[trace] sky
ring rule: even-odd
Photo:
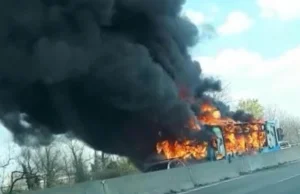
[[[300,105],[297,101],[300,97],[300,87],[296,84],[300,82],[300,76],[298,76],[300,59],[300,36],[297,27],[300,26],[300,0],[235,0],[233,5],[232,0],[187,0],[183,10],[183,13],[200,28],[201,24],[212,24],[216,30],[218,35],[211,40],[202,42],[192,49],[191,53],[194,58],[200,62],[204,72],[208,75],[218,76],[230,84],[230,92],[234,102],[244,98],[258,98],[263,105],[269,105],[276,104],[281,108],[296,116],[300,116]],[[1,161],[1,156],[6,155],[7,146],[11,141],[11,136],[7,130],[0,126],[0,163]]]
[[[192,56],[200,62],[204,73],[217,76],[224,80],[230,84],[230,91],[234,103],[240,99],[251,98],[258,98],[263,105],[275,105],[296,116],[300,116],[299,110],[300,104],[296,102],[300,97],[300,87],[296,84],[300,82],[300,76],[298,76],[300,59],[300,39],[298,26],[300,26],[300,0],[246,0],[234,1],[234,5],[231,0],[187,0],[183,10],[184,14],[200,28],[202,24],[209,24],[213,25],[217,32],[217,37],[211,40],[202,42],[192,49]]]

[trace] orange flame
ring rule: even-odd
[[[227,153],[241,154],[254,151],[262,148],[266,141],[266,136],[265,132],[261,128],[264,122],[263,120],[255,120],[253,119],[247,123],[238,123],[233,120],[229,118],[222,118],[220,111],[215,107],[210,104],[206,103],[201,105],[200,107],[201,114],[196,117],[191,118],[188,122],[187,125],[188,128],[194,130],[199,130],[201,129],[197,121],[204,125],[219,126],[222,131],[224,142],[225,149]],[[177,141],[173,142],[168,140],[166,140],[157,143],[156,148],[157,152],[164,155],[167,159],[176,158],[181,158],[185,159],[188,158],[193,157],[197,159],[202,159],[206,157],[207,153],[208,143],[204,142],[200,143],[195,140],[193,141],[188,140],[184,141]],[[217,148],[216,142],[212,140],[212,147]]]
[[[195,130],[199,130],[202,128],[200,126],[197,122],[197,118],[195,117],[191,117],[188,122],[187,127],[190,129]]]
[[[187,140],[181,142],[177,141],[173,142],[166,140],[161,142],[157,143],[156,147],[158,154],[162,153],[168,159],[177,158],[181,158],[185,159],[190,157],[194,157],[196,159],[201,159],[206,157],[207,153],[207,143],[194,143],[193,141]]]

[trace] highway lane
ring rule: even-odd
[[[222,182],[210,185],[190,191],[181,193],[184,194],[269,194],[300,194],[300,162],[273,169],[267,170],[244,176],[235,179]]]

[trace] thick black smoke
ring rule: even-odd
[[[252,114],[248,113],[243,110],[239,110],[233,111],[230,109],[230,106],[221,101],[211,98],[207,97],[205,98],[210,100],[208,101],[220,110],[221,114],[223,117],[227,117],[231,118],[236,121],[243,122],[249,122],[253,120],[254,120],[254,116]]]
[[[14,135],[15,140],[21,144],[26,144],[28,136],[32,137],[36,136],[40,143],[46,144],[51,141],[51,134],[59,134],[71,131],[78,137],[96,149],[128,156],[137,162],[142,161],[154,148],[160,132],[165,136],[176,138],[187,133],[184,127],[192,113],[189,103],[183,99],[190,96],[202,96],[207,91],[212,91],[220,89],[219,82],[203,77],[199,63],[193,61],[187,50],[198,42],[198,32],[196,26],[185,18],[180,17],[180,13],[185,0],[30,0],[24,1],[14,0],[0,2],[0,41],[1,45],[0,52],[0,116],[3,123]],[[26,120],[32,125],[26,126],[20,123],[20,113],[26,114]],[[186,92],[184,98],[179,94],[182,89]]]
[[[255,119],[253,115],[245,112],[246,111],[240,110],[235,111],[237,112],[231,112],[230,117],[237,121],[246,122],[247,122],[251,121]]]
[[[197,102],[191,105],[191,107],[195,114],[197,115],[201,114],[201,110],[199,109],[199,105],[204,104],[202,103],[207,103],[212,105],[218,109],[223,117],[231,118],[236,121],[243,122],[249,122],[255,119],[253,115],[245,112],[244,110],[240,110],[232,111],[229,105],[219,100],[215,99],[208,95],[206,95],[203,93],[202,92],[200,97],[199,95],[198,98]],[[215,85],[215,89],[216,91],[221,90],[220,85],[221,87],[220,83],[215,81],[214,83]],[[212,81],[214,80],[210,79],[211,82],[214,82]],[[216,84],[218,83],[219,85]]]

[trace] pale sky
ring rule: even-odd
[[[188,0],[185,6],[185,13],[195,24],[200,25],[206,23],[212,24],[218,32],[218,37],[212,40],[199,44],[193,50],[193,56],[201,63],[204,72],[212,75],[216,75],[231,83],[231,96],[236,100],[243,98],[258,98],[263,105],[275,104],[289,113],[299,117],[300,104],[296,102],[300,97],[300,88],[298,84],[300,80],[298,73],[300,70],[300,39],[298,26],[300,25],[300,0],[250,0],[236,1],[232,5],[229,0]]]

